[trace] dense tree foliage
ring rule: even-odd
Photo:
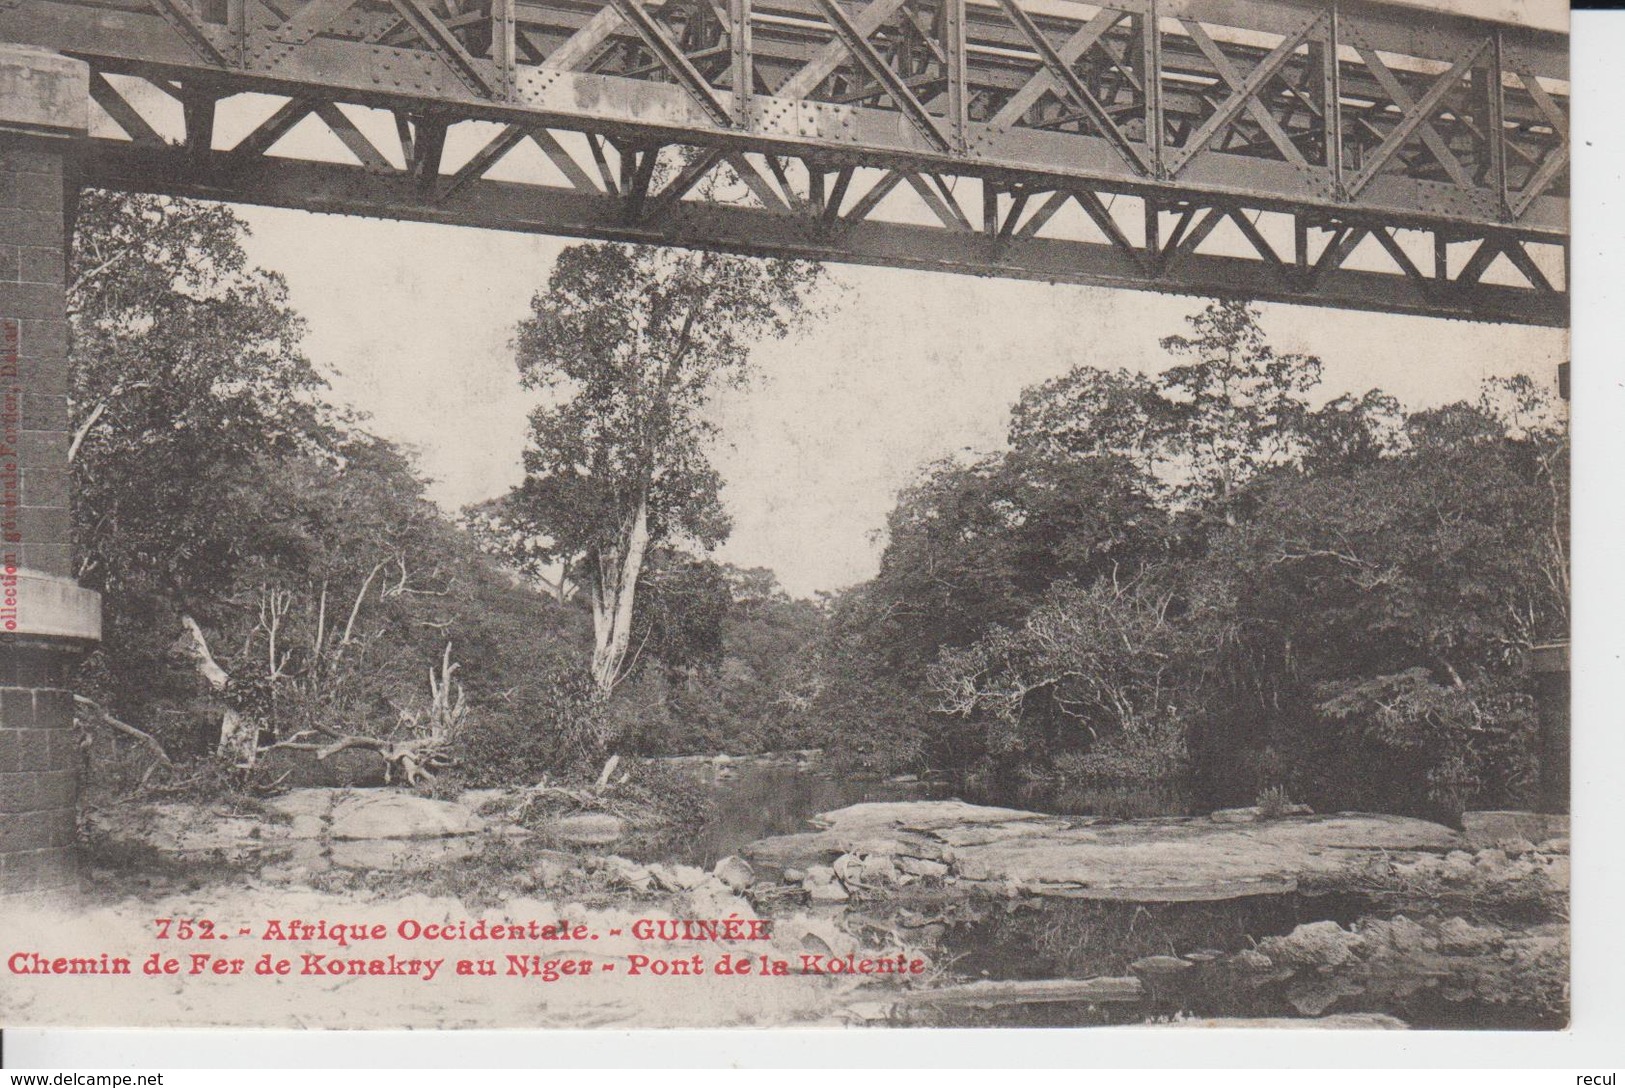
[[[345,748],[372,754],[371,767],[409,776],[450,768],[457,780],[488,785],[597,768],[622,741],[629,751],[737,750],[788,743],[821,610],[786,597],[769,571],[728,568],[675,546],[703,550],[726,534],[702,409],[719,384],[745,381],[754,338],[785,334],[802,316],[816,272],[806,267],[595,246],[568,250],[518,339],[523,380],[553,395],[535,415],[526,484],[505,502],[486,504],[453,524],[429,501],[411,458],[328,401],[325,381],[301,352],[302,327],[279,276],[251,267],[241,242],[248,228],[228,208],[180,200],[87,192],[82,206],[72,265],[75,534],[81,580],[104,593],[107,638],[86,673],[96,718],[151,733],[176,761],[217,755],[234,776],[297,782]],[[614,600],[625,641],[614,675],[634,678],[623,697],[609,701],[585,663],[604,648],[604,606]],[[604,595],[614,550],[639,594]],[[644,555],[627,564],[628,523],[642,524]]]
[[[1470,801],[1492,806],[1527,801],[1532,779],[1532,707],[1524,664],[1531,645],[1567,637],[1567,436],[1551,416],[1519,423],[1498,406],[1510,394],[1530,408],[1535,388],[1522,380],[1492,384],[1476,404],[1456,404],[1406,417],[1400,449],[1381,457],[1281,474],[1256,490],[1246,521],[1216,536],[1192,580],[1225,604],[1236,643],[1231,675],[1252,685],[1213,740],[1231,749],[1238,733],[1289,759],[1307,791],[1349,803],[1370,799],[1391,806],[1421,798],[1447,812]],[[1380,781],[1361,782],[1345,772],[1360,759],[1383,759],[1392,772]],[[1225,763],[1215,750],[1205,767],[1217,774]]]
[[[1568,450],[1565,417],[1528,378],[1492,381],[1474,401],[1410,411],[1379,390],[1317,402],[1319,360],[1273,349],[1252,306],[1215,301],[1163,342],[1170,365],[1153,376],[1084,366],[1024,391],[1012,409],[1005,450],[930,463],[898,497],[875,578],[817,602],[790,599],[769,570],[731,567],[706,557],[727,532],[706,409],[717,388],[749,378],[752,346],[804,320],[818,274],[804,265],[592,245],[567,249],[516,340],[522,382],[539,393],[523,485],[451,523],[428,499],[410,457],[329,402],[279,278],[249,266],[232,212],[190,201],[86,193],[72,259],[74,533],[81,580],[105,594],[106,638],[87,674],[99,715],[150,732],[176,757],[218,752],[234,769],[288,773],[278,756],[359,748],[409,777],[441,769],[468,783],[520,782],[600,766],[608,754],[743,751],[814,746],[868,770],[938,768],[1192,794],[1213,805],[1282,789],[1311,804],[1451,815],[1468,806],[1525,806],[1536,774],[1530,647],[1567,636]]]
[[[585,588],[596,639],[590,668],[595,682],[608,693],[625,677],[637,623],[635,596],[650,549],[669,543],[708,550],[727,537],[730,524],[719,500],[720,480],[707,455],[717,431],[703,411],[719,389],[750,380],[752,347],[763,338],[787,336],[804,318],[820,273],[817,265],[609,244],[585,244],[565,249],[519,330],[515,345],[522,386],[549,396],[531,415],[525,480],[495,508],[495,541],[509,540],[520,563],[559,563]]]
[[[656,754],[766,751],[807,744],[804,689],[811,679],[808,656],[822,629],[825,616],[815,603],[788,598],[768,569],[743,569],[710,561],[667,557],[658,564],[642,599],[648,639],[640,662],[623,685],[609,711],[622,724],[633,751]]]
[[[74,531],[81,580],[104,594],[105,638],[87,673],[90,691],[105,712],[156,735],[177,759],[217,748],[241,769],[267,753],[315,750],[352,736],[378,741],[372,751],[449,726],[529,729],[559,762],[591,749],[596,722],[562,684],[590,643],[583,616],[543,600],[498,569],[424,497],[424,484],[406,455],[324,400],[325,383],[299,350],[302,327],[277,276],[250,267],[241,244],[245,225],[221,205],[91,191],[82,200],[71,267],[70,300],[74,366]]]
[[[1451,814],[1464,806],[1527,803],[1534,770],[1528,648],[1567,635],[1567,440],[1561,415],[1526,377],[1489,383],[1478,401],[1407,413],[1380,390],[1312,405],[1320,361],[1272,350],[1252,306],[1218,301],[1190,319],[1191,333],[1162,340],[1173,363],[1155,376],[1082,367],[1025,391],[1012,410],[1009,448],[1001,454],[931,466],[899,497],[879,575],[839,600],[820,648],[823,671],[814,707],[836,747],[869,766],[951,765],[1112,784],[1178,782],[1211,802],[1248,802],[1263,788],[1282,787],[1318,804]]]

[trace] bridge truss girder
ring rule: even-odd
[[[1038,0],[684,0],[646,5],[634,0],[30,0],[0,0],[0,40],[47,46],[90,61],[93,97],[110,122],[80,158],[84,184],[374,216],[1110,286],[1554,325],[1567,322],[1567,72],[1563,38],[1463,19],[1428,19],[1378,6],[1266,0],[1116,0],[1098,10]],[[309,151],[313,129],[341,151],[324,157]],[[232,109],[255,120],[223,124]]]

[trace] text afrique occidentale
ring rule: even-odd
[[[266,923],[258,938],[265,941],[326,942],[342,948],[367,941],[387,940],[476,942],[489,941],[579,941],[597,938],[585,923],[572,923],[566,920],[544,922],[534,919],[515,921],[464,920],[448,922],[427,922],[406,918],[391,925],[379,922],[339,922],[328,920],[272,920]],[[633,940],[672,942],[729,942],[771,940],[771,920],[734,917],[716,919],[638,918],[627,927]],[[609,929],[609,936],[622,936],[622,928]]]

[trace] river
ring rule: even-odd
[[[1074,979],[1121,975],[1143,957],[1187,956],[1216,965],[1270,940],[1282,940],[1306,924],[1331,922],[1346,929],[1396,915],[1396,908],[1361,895],[1289,893],[1207,902],[1122,902],[1039,898],[990,907],[961,899],[943,913],[952,917],[938,947],[956,980]],[[1070,816],[1096,816],[1114,820],[1191,815],[1190,803],[1181,796],[1142,789],[1086,789],[1045,783],[956,781],[838,773],[808,753],[790,756],[671,760],[670,766],[706,787],[714,803],[698,833],[617,847],[643,861],[680,861],[708,867],[756,840],[808,831],[814,816],[858,803],[949,799]],[[1189,1017],[1265,1017],[1318,1012],[1319,993],[1301,982],[1265,984],[1213,966],[1189,969],[1178,986],[1129,1004],[1052,1003],[995,1009],[938,1009],[910,1022],[952,1026],[1018,1026],[1106,1024]],[[1408,982],[1389,994],[1385,982],[1343,982],[1347,994],[1370,993],[1337,1006],[1395,1015],[1417,1027],[1547,1028],[1560,1026],[1564,1012],[1522,995],[1499,991],[1505,980],[1495,980],[1489,993],[1473,996],[1471,987],[1439,985],[1439,968],[1401,958],[1395,966]],[[887,913],[887,904],[870,902],[859,910],[870,921]],[[1423,900],[1404,908],[1430,914],[1445,904]]]
[[[862,802],[957,799],[976,804],[1003,806],[1070,816],[1092,815],[1120,819],[1189,814],[1189,802],[1177,794],[1141,788],[1101,789],[1031,782],[1003,782],[905,776],[891,777],[836,771],[815,758],[790,756],[742,757],[725,761],[685,758],[668,761],[673,768],[707,786],[713,805],[700,831],[677,842],[659,842],[643,850],[644,860],[678,860],[707,867],[757,839],[805,831],[815,815]]]

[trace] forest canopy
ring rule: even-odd
[[[1466,807],[1527,807],[1537,774],[1530,648],[1567,637],[1568,445],[1565,411],[1530,377],[1494,379],[1472,400],[1415,409],[1380,390],[1326,397],[1317,357],[1276,350],[1254,305],[1212,301],[1160,341],[1168,363],[1158,374],[1087,364],[1025,389],[1011,408],[1004,447],[923,465],[888,515],[877,575],[819,600],[792,600],[770,569],[732,567],[713,556],[730,529],[707,406],[718,390],[750,381],[755,347],[820,319],[817,266],[599,244],[568,247],[514,335],[517,378],[540,399],[518,488],[452,517],[431,502],[411,456],[332,400],[280,278],[248,262],[243,221],[222,205],[94,192],[83,195],[69,273],[74,375],[72,460],[77,577],[104,595],[106,640],[86,671],[85,719],[110,727],[120,787],[221,778],[271,787],[334,771],[419,785],[535,782],[542,774],[589,776],[609,757],[816,747],[854,771],[947,773],[962,780],[1060,782],[1168,809],[1247,803],[1268,790],[1316,805],[1453,816]]]
[[[1320,805],[1453,815],[1466,808],[1528,805],[1535,780],[1530,648],[1568,633],[1568,443],[1564,411],[1528,376],[1490,380],[1475,400],[1410,412],[1381,390],[1316,402],[1320,360],[1273,350],[1254,306],[1216,301],[1188,319],[1189,332],[1162,339],[1172,365],[1155,375],[1083,366],[1026,390],[1012,410],[1007,450],[928,465],[893,510],[879,575],[838,601],[827,629],[821,711],[834,745],[877,767],[954,765],[980,772],[1181,795],[1197,806],[1249,802],[1264,790],[1282,791]]]

